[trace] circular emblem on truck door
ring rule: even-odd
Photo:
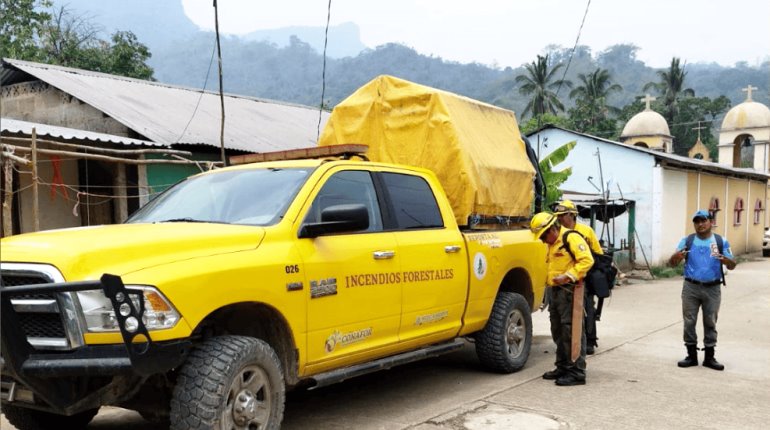
[[[484,254],[480,252],[475,254],[472,269],[476,278],[481,281],[485,276],[487,272],[487,268],[488,266],[486,258]]]

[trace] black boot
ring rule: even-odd
[[[708,367],[712,369],[721,371],[724,370],[724,365],[720,363],[715,359],[714,354],[715,354],[714,347],[705,347],[705,357],[703,361],[703,366]]]
[[[678,362],[678,367],[682,367],[682,368],[694,366],[698,366],[697,351],[697,345],[686,345],[688,356]],[[712,349],[712,359],[713,357],[713,347]],[[704,363],[705,366],[705,360]]]

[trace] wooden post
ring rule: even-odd
[[[119,163],[115,165],[114,189],[113,196],[115,198],[114,213],[114,219],[115,223],[122,223],[128,216],[127,196],[126,189],[127,182],[126,181],[126,164]]]
[[[5,198],[3,202],[2,212],[3,218],[2,232],[4,237],[11,236],[13,233],[12,215],[13,191],[13,173],[12,162],[10,158],[6,157],[3,161],[3,166],[5,178],[4,177]]]
[[[32,205],[33,231],[38,232],[40,229],[39,195],[38,178],[37,151],[37,142],[36,129],[33,126],[31,136],[31,156],[32,162],[31,166],[32,170]]]

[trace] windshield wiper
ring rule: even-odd
[[[159,221],[156,222],[182,222],[201,223],[206,223],[211,222],[213,221],[203,220],[199,220],[188,217],[185,217],[181,218],[176,218]]]

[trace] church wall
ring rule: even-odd
[[[761,251],[761,241],[766,215],[766,211],[760,214],[760,223],[754,224],[754,205],[757,198],[766,201],[766,186],[764,182],[697,172],[691,172],[688,181],[689,194],[695,197],[696,202],[693,207],[693,197],[688,198],[688,214],[692,214],[696,209],[708,209],[711,198],[719,198],[719,209],[715,219],[716,225],[712,231],[725,237],[730,241],[732,252],[736,255]],[[738,198],[743,199],[743,209],[741,216],[740,224],[736,223],[735,206]],[[689,233],[693,231],[691,221],[688,216],[687,220]]]
[[[754,160],[753,165],[754,169],[764,172],[768,172],[770,168],[770,142],[756,142],[754,148]]]

